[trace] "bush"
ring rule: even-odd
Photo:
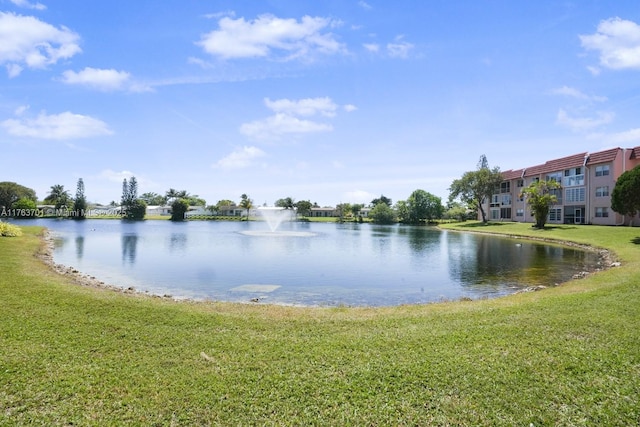
[[[171,221],[183,221],[185,218],[185,214],[189,207],[189,203],[184,199],[177,199],[171,204],[172,210],[171,217]]]
[[[126,214],[125,218],[132,220],[141,220],[145,218],[147,205],[146,202],[141,199],[136,199],[130,203],[126,208]]]
[[[5,237],[17,237],[22,235],[22,232],[20,228],[14,225],[3,222],[0,222],[0,236]]]
[[[37,206],[35,202],[28,198],[22,198],[12,204],[11,211],[15,218],[29,218],[33,217],[38,216]]]

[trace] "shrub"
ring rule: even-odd
[[[22,235],[22,232],[20,228],[14,225],[8,223],[2,222],[0,222],[0,236],[5,237],[17,237]]]

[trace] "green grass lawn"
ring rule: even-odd
[[[34,254],[42,248],[38,228],[25,228],[23,237],[0,238],[0,425],[381,425],[630,426],[640,422],[640,227],[560,226],[537,231],[528,224],[496,224],[485,226],[471,223],[442,226],[448,229],[502,233],[548,239],[569,240],[614,250],[622,265],[557,287],[491,300],[467,301],[386,308],[298,308],[263,305],[182,302],[73,285],[68,278],[50,271]]]

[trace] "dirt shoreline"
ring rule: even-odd
[[[35,255],[53,271],[70,279],[76,284],[81,286],[104,289],[120,293],[134,295],[140,295],[157,298],[168,299],[179,301],[184,300],[179,298],[175,298],[169,295],[158,295],[137,290],[133,287],[124,287],[106,283],[91,275],[85,274],[73,267],[55,263],[53,256],[54,248],[54,239],[51,234],[50,230],[45,228],[40,236],[42,244],[40,249]]]

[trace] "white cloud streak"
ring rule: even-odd
[[[200,41],[196,42],[208,54],[225,59],[269,57],[281,54],[280,59],[288,60],[297,59],[311,60],[316,53],[331,54],[346,52],[345,46],[336,40],[334,35],[326,30],[340,24],[328,18],[304,16],[299,22],[295,19],[282,19],[270,14],[264,14],[251,21],[247,21],[243,18],[235,19],[228,17],[221,18],[218,22],[218,29],[202,35]]]
[[[264,101],[266,106],[276,114],[264,119],[242,124],[240,128],[241,133],[251,139],[258,140],[277,140],[286,135],[299,135],[322,132],[328,132],[333,130],[333,126],[327,123],[306,119],[315,116],[320,116],[326,118],[331,118],[335,117],[340,107],[328,97],[321,97],[317,98],[307,98],[298,100],[282,99],[272,101],[268,97]],[[347,112],[355,111],[356,107],[350,104],[342,107]]]
[[[60,60],[69,58],[82,51],[79,45],[80,37],[66,27],[57,28],[34,17],[18,15],[11,13],[0,12],[0,63],[6,66],[9,77],[16,77],[22,72],[24,68],[41,69],[56,63]]]
[[[226,170],[241,169],[247,168],[253,166],[256,160],[266,155],[266,153],[257,147],[249,146],[245,146],[236,150],[212,165],[213,168]]]
[[[571,117],[564,109],[560,109],[557,114],[556,123],[559,125],[566,127],[575,132],[582,132],[590,130],[612,122],[615,115],[611,112],[598,112],[596,117]]]
[[[601,21],[597,28],[597,33],[590,35],[580,35],[581,45],[588,50],[594,50],[599,52],[599,61],[600,65],[606,68],[617,70],[624,69],[640,69],[640,26],[634,22],[616,17]],[[593,66],[591,70],[593,73]]]
[[[78,72],[70,70],[64,71],[62,80],[65,84],[86,86],[103,91],[111,91],[123,89],[130,79],[130,74],[126,72],[112,69],[99,69],[87,67]]]
[[[566,96],[577,99],[601,102],[607,101],[607,98],[602,96],[594,96],[588,95],[575,88],[570,87],[566,86],[563,86],[552,90],[552,94]]]
[[[36,3],[32,3],[27,0],[10,0],[13,4],[19,7],[36,10],[46,10],[47,8],[45,5],[37,2]]]
[[[23,117],[24,110],[19,110],[17,119],[8,119],[0,122],[0,126],[5,129],[7,133],[14,136],[54,140],[66,140],[86,138],[113,134],[105,122],[91,117],[67,112],[49,115],[43,112],[34,118]]]

